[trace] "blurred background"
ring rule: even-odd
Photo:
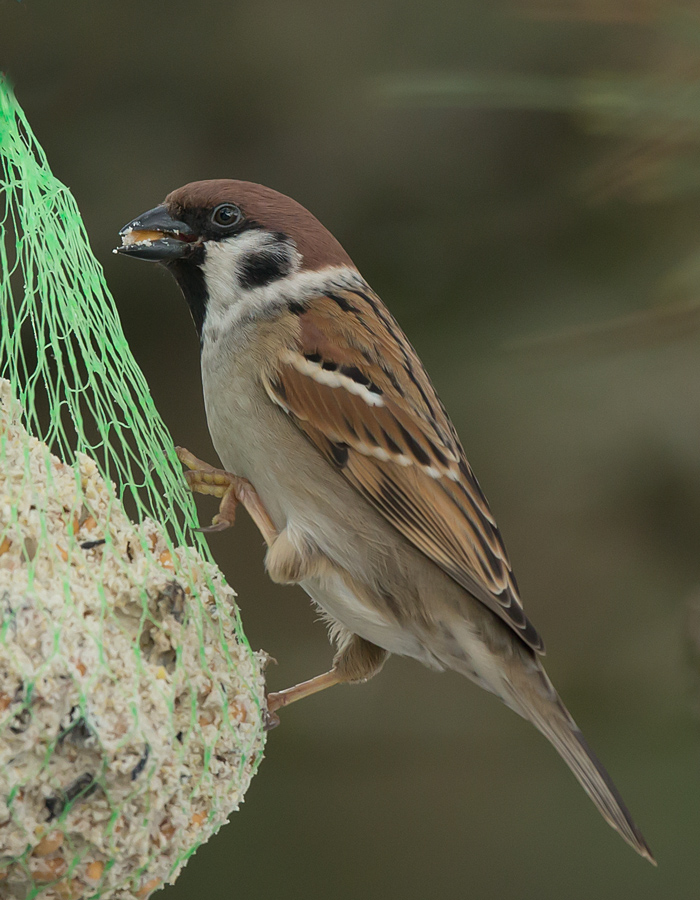
[[[229,176],[265,183],[300,200],[331,229],[399,319],[432,374],[503,531],[530,616],[547,641],[549,673],[620,788],[659,860],[658,871],[640,859],[605,825],[561,761],[533,728],[456,674],[436,675],[407,660],[392,659],[379,677],[365,686],[337,688],[284,711],[243,807],[211,843],[198,851],[168,898],[475,898],[697,898],[700,885],[700,740],[700,128],[700,5],[649,0],[410,0],[188,2],[0,0],[0,60],[56,173],[73,190],[121,313],[127,336],[176,442],[214,462],[203,413],[195,332],[176,286],[161,270],[111,255],[120,227],[186,181]],[[209,538],[216,558],[237,591],[249,640],[276,658],[268,683],[278,689],[327,669],[333,652],[302,591],[272,585],[263,573],[261,539],[243,513],[233,531]],[[202,500],[201,519],[209,521],[216,504]]]

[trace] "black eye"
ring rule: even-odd
[[[211,218],[212,223],[219,228],[228,230],[243,222],[243,214],[239,208],[233,204],[225,203],[216,207],[212,213]]]

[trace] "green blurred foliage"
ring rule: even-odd
[[[243,810],[191,863],[169,897],[433,898],[696,898],[700,884],[698,732],[691,604],[698,591],[700,523],[700,8],[657,0],[523,0],[508,3],[281,0],[187,3],[0,0],[0,58],[55,171],[75,192],[121,311],[127,335],[176,441],[213,460],[202,409],[196,338],[174,284],[160,270],[111,256],[119,227],[187,180],[228,176],[264,182],[303,201],[336,234],[402,323],[434,378],[503,530],[530,615],[548,642],[548,670],[586,734],[607,764],[658,857],[658,871],[639,859],[604,825],[561,762],[533,729],[456,675],[433,675],[410,661],[392,660],[380,677],[363,687],[340,688],[286,711]],[[238,591],[248,636],[280,661],[269,673],[271,686],[281,687],[324,670],[332,654],[302,592],[270,585],[263,574],[261,541],[243,515],[234,531],[210,538],[215,555]]]

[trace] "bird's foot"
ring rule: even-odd
[[[184,448],[176,447],[176,453],[181,463],[187,467],[185,475],[188,485],[192,491],[221,498],[219,511],[212,521],[212,525],[199,529],[204,532],[217,532],[225,530],[234,524],[237,505],[241,503],[252,517],[268,545],[273,543],[278,533],[253,485],[247,479],[221,469],[216,468],[201,460]]]
[[[244,481],[250,486],[249,482],[222,469],[218,469],[197,458],[189,451],[181,447],[176,447],[177,458],[189,469],[185,473],[186,480],[191,491],[213,496],[221,499],[220,507],[210,526],[200,529],[204,532],[215,532],[222,531],[234,524],[236,508],[240,500]]]

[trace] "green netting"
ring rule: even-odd
[[[244,638],[231,590],[224,582],[197,532],[194,505],[185,487],[171,438],[155,408],[143,376],[130,353],[100,267],[91,252],[78,209],[68,189],[55,178],[8,84],[0,79],[0,509],[0,898],[144,897],[175,875],[197,846],[217,829],[242,797],[262,752],[261,702],[263,690],[260,661]]]

